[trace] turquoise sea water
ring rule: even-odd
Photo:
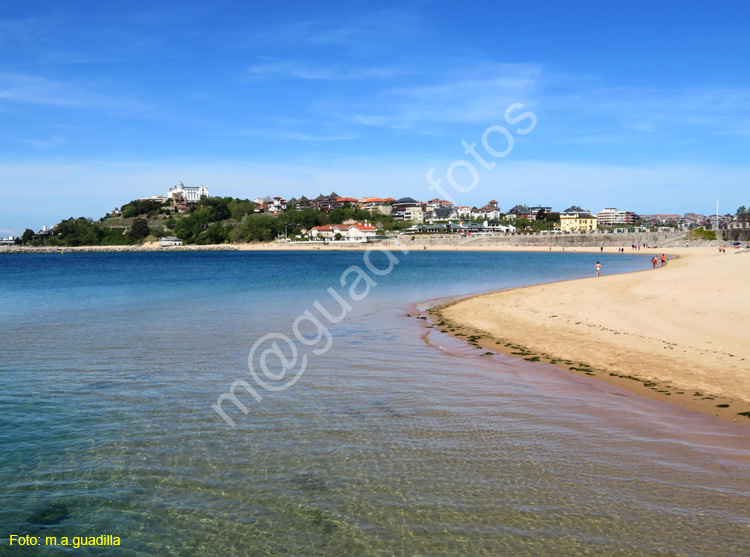
[[[77,550],[73,554],[152,555],[371,555],[622,554],[741,555],[750,553],[750,443],[745,429],[671,406],[634,397],[596,381],[502,356],[482,357],[456,341],[426,330],[413,305],[434,298],[591,275],[598,259],[607,274],[648,268],[650,257],[635,254],[394,252],[400,263],[385,277],[368,272],[361,252],[214,252],[35,255],[0,257],[0,498],[0,552],[24,552],[7,547],[9,534],[48,536],[120,536],[120,548]],[[339,293],[353,308],[342,321],[329,325],[332,347],[320,356],[297,340],[298,355],[308,355],[307,368],[295,384],[275,392],[262,389],[248,371],[248,352],[267,332],[293,337],[293,322],[318,301],[333,314],[339,313],[328,287]],[[227,401],[223,407],[237,425],[232,429],[210,407],[238,378],[249,382],[261,400],[239,390],[247,416]],[[361,266],[376,283],[361,301],[353,301],[339,279],[351,265]],[[60,555],[61,549],[36,547],[26,553]],[[383,269],[387,260],[381,254],[371,260]],[[307,323],[302,333],[313,339],[315,330]],[[597,311],[582,300],[582,311]]]

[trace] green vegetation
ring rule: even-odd
[[[128,242],[125,233],[125,229],[121,228],[103,228],[104,233],[99,242],[99,245],[104,246],[109,246],[126,245]]]
[[[742,223],[746,223],[750,222],[750,211],[748,211],[744,205],[738,208],[736,214],[737,220]]]
[[[94,246],[131,245],[154,240],[167,235],[172,235],[182,239],[185,244],[214,244],[271,241],[281,236],[292,238],[302,235],[302,231],[326,224],[340,224],[350,219],[360,221],[368,220],[378,222],[384,230],[400,230],[411,226],[410,222],[395,221],[391,215],[374,215],[369,212],[348,205],[329,211],[310,209],[299,210],[293,205],[286,211],[277,215],[255,213],[257,205],[249,200],[226,197],[209,197],[188,205],[187,212],[180,213],[168,203],[162,203],[152,200],[135,200],[123,205],[120,216],[108,215],[99,221],[83,218],[65,220],[54,227],[54,233],[38,234],[29,229],[19,238],[18,243],[30,246]]]
[[[530,220],[522,218],[511,219],[505,218],[499,219],[502,224],[507,225],[512,225],[516,227],[519,233],[527,233],[554,230],[555,224],[559,224],[560,220],[559,213],[554,212],[548,213],[541,210],[537,216],[537,220]]]
[[[125,205],[121,209],[123,218],[133,218],[141,215],[145,215],[152,218],[165,211],[166,213],[168,205],[151,200],[135,200]]]
[[[689,240],[717,240],[716,231],[708,231],[703,228],[699,228],[689,232],[688,237]]]
[[[125,235],[127,242],[134,244],[144,240],[148,236],[150,231],[147,220],[140,218],[136,218],[128,231]]]
[[[146,219],[135,219],[129,231],[122,227],[108,227],[81,217],[62,220],[54,229],[54,234],[36,234],[28,229],[21,238],[21,244],[31,246],[109,246],[135,244],[146,238],[151,232]]]

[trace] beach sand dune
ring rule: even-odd
[[[495,341],[484,345],[514,346],[503,351],[510,353],[522,346],[525,352],[543,355],[541,360],[574,362],[578,370],[646,394],[726,418],[736,419],[738,412],[750,410],[750,253],[719,254],[715,248],[682,248],[678,259],[671,259],[665,267],[636,273],[562,282],[493,293],[464,300],[436,309],[436,316],[468,331],[479,331]]]

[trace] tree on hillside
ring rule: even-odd
[[[126,206],[122,208],[122,217],[125,218],[132,218],[138,216],[138,212],[135,206],[131,205],[126,205]]]
[[[26,229],[21,237],[21,242],[25,245],[29,243],[34,239],[35,233],[30,229]]]
[[[166,207],[166,205],[154,200],[133,200],[121,208],[123,218],[132,218],[144,214],[155,215],[164,208]]]
[[[205,231],[200,234],[196,240],[196,243],[205,245],[206,244],[220,244],[226,241],[231,229],[220,223],[214,223],[208,227]]]
[[[126,238],[129,243],[137,243],[146,238],[149,234],[149,229],[148,222],[144,219],[140,218],[136,218],[133,223],[130,229],[126,234]]]
[[[256,205],[248,200],[234,199],[228,203],[227,207],[230,213],[232,218],[236,220],[240,220],[246,215],[253,213]]]
[[[81,217],[77,219],[71,217],[70,219],[64,220],[55,226],[55,231],[58,235],[53,239],[49,239],[45,242],[55,245],[82,246],[93,245],[98,245],[103,234],[102,229],[85,218]]]

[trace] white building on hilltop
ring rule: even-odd
[[[167,194],[167,198],[171,199],[174,196],[183,196],[187,202],[190,203],[199,201],[203,196],[208,197],[209,193],[207,187],[203,185],[192,187],[184,186],[180,180],[176,186],[168,189]]]

